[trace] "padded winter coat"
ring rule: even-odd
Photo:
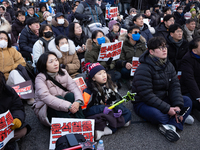
[[[55,37],[57,37],[59,35],[63,35],[68,36],[68,26],[69,24],[67,20],[65,18],[64,23],[63,25],[59,25],[55,19],[54,17],[52,20],[52,29],[54,33]]]
[[[13,24],[12,25],[12,32],[14,36],[16,41],[18,40],[19,33],[21,33],[21,32],[25,27],[25,23],[22,24],[18,19],[15,19]]]

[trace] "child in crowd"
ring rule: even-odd
[[[117,129],[122,127],[125,126],[129,126],[131,121],[131,114],[130,110],[126,108],[123,104],[121,104],[117,106],[113,109],[108,109],[108,106],[112,105],[117,101],[121,100],[122,98],[118,92],[116,86],[112,81],[111,78],[106,72],[104,67],[98,63],[92,63],[94,64],[87,63],[88,73],[89,71],[87,84],[88,88],[84,90],[83,94],[85,103],[85,104],[83,108],[82,106],[83,112],[86,118],[95,119],[95,140],[99,140],[103,135],[108,135],[114,133]]]

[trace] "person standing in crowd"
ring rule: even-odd
[[[163,20],[165,22],[160,23],[155,29],[155,31],[156,31],[154,36],[160,36],[165,38],[166,39],[169,33],[169,31],[168,30],[170,25],[174,24],[175,19],[173,15],[166,15]]]
[[[31,53],[32,55],[32,49],[34,44],[39,38],[39,30],[40,26],[39,21],[37,18],[31,18],[27,20],[27,24],[23,30],[22,30],[19,40],[20,51],[23,57],[26,58],[26,61],[32,61],[32,58]]]
[[[13,9],[11,5],[10,7],[10,4],[8,0],[3,0],[2,4],[6,7],[6,13],[7,11],[10,15],[12,20],[14,20],[15,14],[14,13],[14,9]]]
[[[23,29],[24,29],[26,24],[25,23],[25,12],[21,10],[20,10],[18,11],[17,11],[15,15],[16,17],[14,21],[13,20],[12,28],[12,32],[14,36],[16,41],[18,41],[19,34],[20,34]]]
[[[196,23],[195,19],[190,19],[186,20],[186,23],[183,27],[183,35],[185,39],[189,42],[193,40],[193,38],[197,37],[198,35],[199,37],[199,34],[196,28],[194,27],[196,27]]]
[[[71,78],[66,70],[61,68],[56,54],[52,52],[47,52],[43,54],[42,54],[39,59],[37,63],[37,69],[39,73],[36,78],[35,81],[35,102],[33,106],[34,111],[35,113],[38,117],[42,124],[43,124],[50,127],[51,123],[52,117],[69,118],[85,118],[82,112],[81,106],[85,105],[84,104],[83,98],[80,90],[75,81]]]
[[[132,22],[133,17],[137,14],[137,10],[135,8],[131,8],[129,11],[129,17],[128,15],[125,19],[125,25],[127,29],[130,27],[130,23]]]
[[[72,10],[70,14],[68,15],[67,19],[69,23],[73,22],[75,18],[75,12],[77,8],[77,6],[76,5],[72,5],[71,8]]]
[[[153,124],[159,125],[159,130],[170,142],[174,142],[180,140],[180,135],[176,132],[176,128],[183,131],[183,123],[193,124],[194,120],[189,114],[190,114],[192,107],[192,103],[190,98],[186,96],[182,96],[181,93],[180,84],[178,79],[174,68],[167,58],[167,51],[166,42],[163,37],[155,37],[150,39],[148,43],[148,50],[142,55],[141,55],[139,60],[140,64],[136,70],[134,75],[132,92],[136,92],[135,101],[133,106],[136,114]],[[184,116],[179,117],[178,114],[184,107],[189,107],[189,109]]]
[[[106,36],[109,38],[110,42],[115,42],[116,39],[117,41],[120,35],[120,32],[121,24],[115,20],[111,20],[108,25],[109,28],[109,32]]]
[[[10,129],[14,130],[14,137],[10,139],[10,141],[5,145],[1,146],[1,150],[12,150],[16,149],[16,140],[17,140],[23,137],[28,134],[31,130],[31,128],[25,121],[25,112],[23,104],[20,98],[13,88],[12,88],[5,83],[5,78],[2,72],[0,72],[0,114],[4,113],[9,110],[13,118],[13,125]]]
[[[0,13],[1,17],[5,18],[10,24],[12,24],[12,20],[10,15],[7,11],[6,13],[6,7],[4,5],[0,5]]]
[[[39,3],[39,11],[36,13],[38,14],[40,23],[42,23],[44,21],[43,18],[43,14],[46,10],[47,12],[46,3]]]
[[[188,49],[188,42],[183,37],[183,32],[182,27],[178,24],[174,24],[169,27],[169,34],[166,39],[168,47],[168,57],[170,61],[173,65],[176,71],[176,72],[180,71],[181,59],[182,61],[183,56],[187,53]]]
[[[52,16],[50,12],[46,11],[43,13],[43,20],[45,20],[41,23],[39,24],[41,25],[45,24],[52,25]]]
[[[59,35],[63,35],[68,36],[68,28],[69,22],[64,18],[64,14],[60,12],[59,12],[54,16],[56,17],[52,19],[52,27],[55,37],[57,37]]]
[[[181,72],[182,72],[180,80],[181,86],[182,94],[190,97],[193,103],[193,115],[198,119],[196,120],[200,121],[200,77],[199,73],[200,65],[200,39],[199,37],[195,37],[190,43],[189,46],[189,50],[183,58],[181,62]]]
[[[27,10],[27,12],[25,12],[26,20],[28,20],[30,18],[35,18],[39,19],[39,16],[36,12],[35,14],[34,7],[33,6],[29,6]]]

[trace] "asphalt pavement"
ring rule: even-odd
[[[124,105],[131,110],[132,114],[132,122],[130,126],[120,129],[115,133],[111,135],[105,136],[101,138],[104,142],[105,150],[146,150],[144,149],[153,150],[200,150],[200,122],[195,119],[194,125],[184,125],[183,131],[177,131],[180,135],[180,140],[176,142],[172,143],[167,140],[158,130],[158,127],[149,123],[145,121],[141,118],[136,115],[133,110],[132,103],[128,102]],[[39,121],[30,106],[25,104],[26,118],[26,122],[29,123],[33,130],[25,137],[18,142],[20,150],[49,150],[50,128],[43,126]],[[121,95],[125,95],[128,91],[127,87],[124,83],[123,86],[119,91]]]

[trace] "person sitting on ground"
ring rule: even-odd
[[[119,11],[117,14],[117,20],[116,21],[120,23],[122,28],[126,29],[125,20],[123,19],[123,15],[120,15]]]
[[[163,14],[160,10],[160,6],[156,4],[155,4],[153,8],[152,16],[153,15],[154,15],[156,19],[156,27],[160,22],[160,17],[164,15]]]
[[[46,3],[39,3],[39,11],[36,13],[38,14],[40,23],[42,23],[44,21],[43,16],[43,14],[46,10],[47,12]]]
[[[118,40],[120,33],[120,27],[121,27],[120,23],[115,20],[111,20],[108,25],[109,28],[109,32],[106,36],[109,38],[110,42],[115,42],[115,40]]]
[[[174,12],[175,22],[176,23],[181,25],[181,26],[186,23],[185,22],[183,11],[183,7],[182,6],[178,6],[176,10],[176,12]]]
[[[155,31],[156,31],[154,36],[160,36],[165,38],[166,39],[169,33],[169,31],[168,30],[170,25],[174,24],[175,19],[173,15],[169,15],[169,14],[165,16],[163,20],[165,22],[161,22],[155,29]]]
[[[131,8],[129,11],[129,17],[128,15],[125,19],[125,24],[127,30],[130,26],[130,22],[132,22],[133,17],[137,14],[137,10],[135,8]]]
[[[88,62],[87,67],[89,72],[88,75],[87,85],[87,89],[85,89],[83,94],[85,98],[84,100],[85,104],[83,107],[83,112],[86,118],[91,119],[95,119],[95,140],[99,140],[103,135],[108,135],[114,133],[120,128],[125,126],[129,126],[131,121],[131,114],[130,110],[126,108],[123,104],[121,104],[112,109],[107,108],[117,101],[121,100],[122,98],[118,92],[117,89],[116,85],[112,82],[111,77],[106,73],[106,69],[101,65],[98,63],[89,64]]]
[[[18,41],[19,34],[20,34],[23,29],[24,29],[26,24],[25,23],[25,12],[20,10],[18,11],[17,11],[15,15],[16,17],[14,21],[13,20],[12,28],[12,32],[14,36],[16,41]]]
[[[10,129],[14,130],[14,137],[5,145],[1,146],[1,150],[10,150],[14,148],[15,150],[16,146],[16,140],[17,140],[23,137],[28,134],[31,130],[31,128],[25,121],[25,112],[23,104],[20,98],[13,88],[12,88],[5,83],[5,78],[2,72],[0,72],[0,114],[7,112],[9,110],[14,120],[13,121],[13,125]]]
[[[69,23],[74,22],[76,9],[77,9],[77,5],[72,5],[71,7],[72,11],[71,12],[68,16],[67,19]]]
[[[57,4],[56,11],[57,13],[60,12],[64,14],[70,14],[71,10],[69,3],[69,1],[61,0],[59,1],[61,2]]]
[[[8,0],[3,0],[2,4],[6,7],[6,12],[8,12],[9,13],[12,20],[14,20],[15,14],[14,10],[10,4]]]
[[[195,29],[196,25],[196,21],[193,19],[190,19],[186,20],[186,23],[183,27],[183,35],[185,39],[189,42],[193,40],[193,38],[197,37],[198,35],[199,37],[199,34],[196,28]]]
[[[31,53],[32,55],[32,49],[34,44],[39,38],[39,30],[40,26],[39,21],[37,18],[31,18],[27,20],[27,24],[23,30],[22,30],[19,40],[20,51],[23,57],[26,58],[26,61],[32,61],[32,58]]]
[[[25,12],[27,12],[27,11],[29,7],[30,5],[31,7],[31,2],[30,4],[29,0],[24,0],[24,3],[21,9],[22,10]]]
[[[121,35],[119,38],[119,40],[123,40],[123,45],[119,61],[117,61],[116,66],[117,68],[121,70],[122,78],[126,79],[129,81],[128,84],[128,88],[131,88],[132,81],[130,76],[132,65],[132,58],[135,57],[140,57],[146,50],[146,41],[144,37],[140,35],[140,29],[139,27],[135,25],[136,26],[132,26],[128,29],[128,33],[126,34]]]
[[[43,124],[50,127],[51,125],[51,121],[52,117],[67,118],[85,118],[80,107],[84,105],[84,103],[82,95],[80,90],[75,81],[71,78],[66,70],[61,68],[56,54],[52,52],[47,52],[43,54],[42,54],[39,59],[37,63],[37,69],[39,74],[37,76],[35,80],[35,102],[33,106],[34,111],[35,113],[38,117],[42,124]]]
[[[156,25],[156,19],[154,15],[152,15],[150,9],[145,9],[147,10],[144,10],[143,18],[145,19],[149,19],[150,20],[149,25],[152,27],[156,27],[157,23]]]
[[[181,59],[182,61],[183,56],[187,53],[188,49],[188,42],[183,37],[183,32],[182,27],[178,24],[174,24],[169,27],[169,34],[166,40],[167,40],[168,50],[168,57],[171,63],[173,64],[176,71],[176,72],[180,71]]]
[[[40,56],[45,52],[49,51],[48,46],[50,41],[54,39],[52,28],[50,25],[41,25],[40,29],[39,30],[39,37],[40,37],[35,43],[33,46],[33,62],[32,66],[35,67],[36,67],[37,62]]]
[[[4,5],[0,5],[0,13],[1,17],[5,18],[10,24],[12,24],[12,20],[10,15],[7,11],[6,13],[6,7]]]
[[[41,25],[45,24],[52,25],[52,16],[50,12],[46,11],[43,13],[43,17],[44,21],[41,23],[39,24]]]
[[[200,65],[200,37],[196,37],[190,42],[189,46],[189,50],[183,58],[181,62],[181,76],[180,80],[181,86],[182,94],[190,97],[193,103],[193,115],[198,119],[196,120],[200,121],[200,77],[199,73]]]
[[[83,74],[79,74],[78,71],[80,67],[80,62],[76,53],[75,46],[73,42],[74,41],[69,40],[66,36],[62,35],[60,35],[55,38],[55,39],[51,40],[48,46],[49,51],[55,52],[58,57],[59,62],[61,66],[61,68],[66,69],[69,75],[73,78],[83,76]]]
[[[173,66],[167,58],[167,51],[166,42],[163,37],[155,37],[150,39],[148,43],[148,50],[144,54],[140,56],[139,60],[140,64],[136,70],[134,76],[133,81],[132,92],[136,92],[135,101],[133,106],[135,113],[147,121],[151,122],[153,124],[159,124],[159,130],[169,141],[174,142],[180,140],[180,135],[176,132],[176,128],[183,131],[183,123],[193,124],[194,120],[190,114],[192,107],[192,103],[190,98],[186,96],[182,96],[180,86],[179,80],[177,77],[176,72]],[[189,107],[189,109],[184,116],[178,116],[178,113],[185,107]]]
[[[60,35],[68,36],[68,28],[69,22],[64,18],[64,14],[60,12],[59,12],[54,16],[56,17],[52,19],[52,28],[55,36],[56,38],[59,34]]]
[[[33,6],[29,6],[26,12],[25,11],[26,20],[28,20],[30,18],[35,18],[39,19],[39,16],[36,12],[35,14],[34,7]]]

